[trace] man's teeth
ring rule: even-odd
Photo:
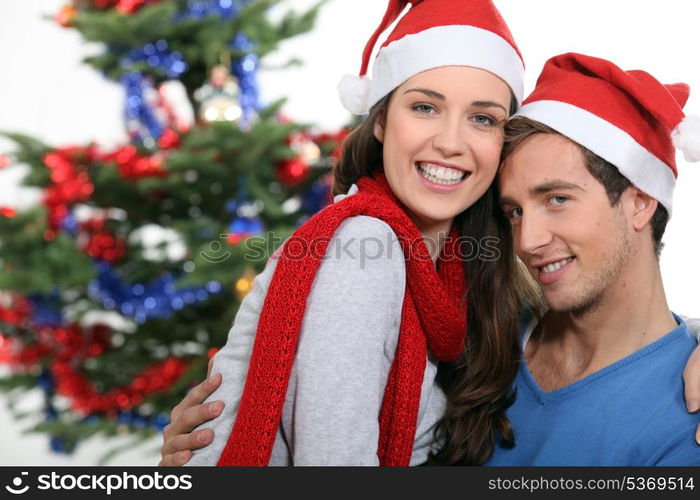
[[[573,260],[573,258],[569,258],[553,263],[549,264],[540,268],[544,273],[550,273],[556,271]]]
[[[447,167],[437,166],[425,163],[418,163],[419,171],[423,177],[434,183],[446,185],[452,185],[461,182],[467,173],[459,170]]]

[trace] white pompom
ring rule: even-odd
[[[691,162],[696,162],[700,161],[700,116],[694,115],[688,115],[681,121],[671,134],[673,143],[676,148],[681,150],[684,154],[685,160]]]
[[[368,104],[371,81],[367,76],[361,77],[351,75],[344,75],[337,87],[341,102],[346,109],[352,113],[360,115],[365,114],[369,111]]]

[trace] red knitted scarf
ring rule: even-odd
[[[359,192],[322,210],[299,228],[283,247],[261,313],[246,381],[237,416],[227,443],[217,465],[222,466],[263,466],[268,464],[280,422],[308,296],[328,245],[340,224],[349,217],[364,215],[384,220],[396,234],[406,257],[406,282],[397,350],[389,374],[379,418],[378,458],[381,465],[408,466],[411,457],[416,430],[421,390],[428,349],[441,361],[454,361],[463,350],[466,331],[466,285],[462,262],[459,258],[457,237],[449,238],[444,246],[437,272],[434,266],[427,247],[416,226],[401,208],[381,172],[373,178],[364,177],[359,180]]]

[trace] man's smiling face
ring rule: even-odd
[[[527,138],[507,157],[498,174],[501,207],[513,224],[516,252],[541,287],[548,304],[553,311],[582,312],[593,308],[603,300],[607,291],[618,279],[628,262],[631,243],[629,226],[620,205],[612,206],[603,185],[587,170],[581,150],[575,143],[558,134],[537,133]]]

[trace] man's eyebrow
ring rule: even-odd
[[[536,186],[530,189],[530,194],[544,194],[548,193],[552,191],[563,190],[578,190],[583,191],[584,189],[578,185],[568,182],[561,180],[554,180]]]
[[[516,200],[511,197],[507,196],[505,196],[499,198],[499,205],[504,206],[508,205],[509,206],[514,205],[518,205],[517,204]]]
[[[431,97],[442,100],[445,100],[445,96],[435,91],[429,89],[421,88],[413,88],[405,91],[404,94],[406,94],[410,92],[419,92]]]
[[[579,190],[583,191],[584,189],[578,185],[560,180],[556,180],[541,184],[529,189],[530,194],[535,195],[547,194],[553,191],[568,190]],[[513,198],[509,196],[504,196],[499,198],[499,205],[504,206],[517,206],[518,202]]]

